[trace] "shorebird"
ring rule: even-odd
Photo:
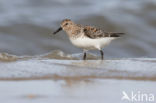
[[[103,48],[107,45],[113,40],[118,38],[122,36],[124,33],[111,32],[107,32],[100,29],[98,29],[92,26],[86,26],[80,25],[75,23],[69,19],[64,19],[61,23],[61,27],[56,30],[53,34],[55,34],[62,30],[64,30],[68,36],[72,44],[76,46],[77,47],[82,48],[83,50],[84,55],[83,56],[83,60],[86,60],[86,52],[89,50],[99,50],[101,55],[101,59],[103,60],[104,58],[104,54],[102,50],[102,48]]]

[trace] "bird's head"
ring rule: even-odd
[[[62,29],[66,31],[71,29],[71,26],[74,25],[74,21],[73,23],[70,19],[64,19],[61,23],[61,27],[56,30],[53,34],[55,34],[62,30]]]

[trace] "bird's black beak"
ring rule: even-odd
[[[54,35],[63,29],[62,28],[61,26],[60,28],[59,28],[54,32],[53,33]]]

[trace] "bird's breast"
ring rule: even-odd
[[[72,43],[74,45],[80,48],[86,49],[90,50],[88,49],[98,49],[102,48],[110,43],[114,38],[103,38],[93,39],[86,37],[81,37],[77,38],[70,38],[70,40]]]

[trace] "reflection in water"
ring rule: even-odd
[[[29,100],[35,99],[46,98],[48,97],[44,95],[32,94],[27,94],[19,97],[21,97],[21,99],[31,99]]]
[[[61,85],[65,88],[70,88],[68,89],[73,88],[77,88],[81,86],[85,87],[85,86],[89,85],[93,85],[94,83],[94,81],[90,79],[90,80],[85,79],[87,80],[76,80],[68,79],[63,80],[65,81],[65,84],[63,85]]]
[[[105,63],[105,60],[92,60],[94,61],[90,60],[84,60],[86,61],[82,60],[79,62],[73,62],[70,64],[77,66],[78,66],[82,67],[80,66],[85,67],[94,68],[98,68],[98,66],[99,66],[104,63]]]
[[[156,92],[155,87],[156,83],[155,82],[147,81],[140,81],[120,80],[106,79],[104,80],[96,79],[92,79],[89,81],[84,81],[70,82],[62,80],[54,81],[56,80],[43,80],[23,81],[0,81],[0,91],[4,93],[0,93],[0,98],[1,102],[6,103],[6,101],[9,103],[15,103],[19,102],[26,103],[30,102],[37,103],[44,102],[49,103],[53,102],[58,103],[86,103],[103,103],[103,101],[107,102],[108,103],[114,103],[116,102],[121,103],[125,103],[125,101],[121,101],[122,93],[123,90],[127,92],[128,93],[132,91],[137,92],[137,90],[147,93],[151,93],[155,94]]]

